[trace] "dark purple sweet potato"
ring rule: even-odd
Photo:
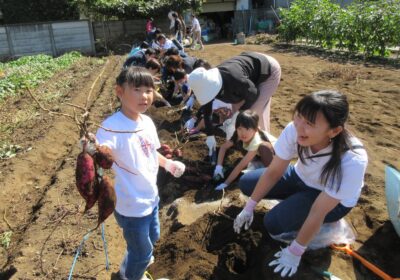
[[[174,155],[172,156],[178,157],[182,157],[182,150],[180,149],[174,149],[172,154]]]
[[[108,147],[103,145],[101,146],[97,146],[96,148],[96,152],[94,155],[94,159],[97,164],[104,169],[110,169],[112,166],[114,162],[114,160],[111,149]]]
[[[103,176],[99,186],[98,209],[98,223],[97,227],[102,223],[112,214],[115,209],[116,205],[116,194],[113,185],[112,180],[107,176]]]
[[[99,180],[96,175],[94,180],[93,189],[93,193],[87,197],[84,212],[85,213],[93,207],[97,201],[98,200],[99,192],[100,185]]]
[[[87,201],[92,194],[93,196],[93,191],[94,191],[93,187],[95,178],[95,170],[93,158],[86,152],[83,152],[78,155],[76,167],[76,184],[79,192],[83,198]]]

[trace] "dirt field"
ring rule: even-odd
[[[0,104],[0,140],[20,145],[23,149],[15,158],[0,161],[0,207],[1,213],[0,232],[13,231],[9,248],[0,247],[1,279],[67,279],[76,250],[86,232],[96,224],[97,208],[82,217],[83,201],[76,190],[74,177],[75,159],[79,152],[77,145],[78,131],[73,122],[61,116],[51,116],[39,109],[27,95],[22,98],[11,98]],[[249,45],[234,46],[226,44],[206,45],[206,50],[191,53],[196,56],[207,59],[214,65],[245,50],[264,52],[276,57],[282,67],[282,81],[272,101],[272,131],[276,136],[291,118],[291,111],[298,100],[305,94],[322,89],[338,89],[347,95],[351,103],[350,129],[365,143],[370,160],[362,196],[357,206],[346,219],[354,227],[357,237],[354,246],[359,253],[393,277],[400,277],[400,240],[388,219],[384,189],[384,165],[389,162],[399,168],[400,140],[400,71],[393,67],[340,60],[307,54],[277,47]],[[207,150],[203,139],[184,144],[182,161],[188,165],[188,172],[181,178],[175,179],[160,170],[159,185],[161,199],[160,212],[162,236],[155,250],[155,262],[149,269],[154,278],[165,277],[172,279],[217,279],[221,280],[242,279],[281,279],[265,266],[282,244],[272,240],[262,226],[262,216],[267,211],[265,204],[257,207],[255,221],[250,230],[240,235],[233,234],[231,217],[235,217],[244,205],[245,199],[235,185],[229,187],[221,204],[222,194],[213,190],[204,177],[212,174],[212,168],[205,160]],[[111,56],[104,59],[104,64],[90,57],[65,72],[58,74],[34,92],[42,94],[41,102],[56,111],[72,113],[72,109],[66,102],[83,105],[92,84],[105,67],[104,73],[93,88],[94,99],[91,103],[91,120],[99,123],[114,110],[114,81],[124,60],[123,56]],[[112,215],[105,224],[110,270],[106,270],[101,231],[97,230],[89,237],[77,262],[73,275],[73,279],[114,279],[125,250],[121,232]],[[307,252],[304,256],[298,272],[293,279],[324,279],[313,272],[311,265],[326,269],[342,279],[380,279],[361,264],[343,253],[326,248]],[[157,126],[161,141],[174,146],[180,145],[174,133],[180,126],[179,114],[168,108],[151,108],[149,112]],[[57,98],[45,98],[47,92],[57,92]],[[238,153],[229,155],[229,161],[233,162]]]

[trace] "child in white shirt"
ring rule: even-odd
[[[122,279],[138,280],[145,279],[144,273],[152,257],[153,247],[160,235],[160,228],[158,216],[158,209],[159,197],[156,182],[159,165],[163,167],[177,178],[183,174],[185,167],[183,163],[167,159],[156,151],[160,146],[156,128],[152,120],[147,116],[143,114],[152,104],[155,86],[151,74],[147,69],[140,67],[129,67],[122,70],[117,78],[116,93],[121,103],[121,110],[115,113],[104,121],[102,126],[115,131],[136,131],[136,133],[117,133],[99,129],[96,136],[100,145],[105,145],[111,148],[114,159],[119,165],[112,165],[115,173],[115,187],[117,202],[114,214],[118,223],[123,230],[123,234],[127,244],[126,254],[120,268],[119,275]]]
[[[219,150],[217,164],[214,173],[214,177],[224,178],[223,163],[226,151],[239,142],[247,152],[223,183],[219,184],[216,188],[216,190],[221,190],[225,188],[235,180],[242,170],[246,169],[249,164],[257,162],[260,167],[267,167],[271,163],[274,154],[274,150],[265,132],[260,130],[258,126],[259,122],[259,117],[254,111],[246,110],[239,113],[235,122],[235,131],[232,137],[221,146]]]
[[[297,103],[294,112],[293,122],[289,123],[283,131],[274,146],[275,156],[268,168],[255,170],[244,174],[239,181],[239,186],[244,194],[251,196],[242,212],[235,218],[234,229],[239,234],[242,227],[248,229],[253,219],[253,209],[262,198],[279,199],[283,200],[264,216],[264,225],[273,238],[284,233],[298,231],[297,236],[290,245],[275,254],[276,259],[270,262],[269,266],[276,266],[273,272],[280,272],[282,277],[291,276],[296,273],[301,257],[308,245],[316,235],[324,223],[336,222],[349,213],[356,204],[364,184],[364,177],[368,161],[367,154],[360,141],[349,133],[345,126],[349,113],[349,105],[345,96],[335,91],[323,90],[304,97]],[[298,157],[296,164],[291,164],[292,159]]]

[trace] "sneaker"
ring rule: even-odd
[[[155,261],[155,259],[153,255],[152,255],[150,259],[149,264],[146,266],[148,267],[154,263]]]
[[[142,278],[140,279],[143,280],[170,280],[167,278],[161,278],[153,279],[153,278],[149,272],[147,271],[146,270]]]
[[[200,130],[196,129],[197,128],[193,128],[189,130],[189,135],[194,135],[200,133]]]

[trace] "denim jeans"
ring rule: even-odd
[[[122,279],[137,280],[141,279],[148,265],[153,252],[153,246],[160,236],[160,227],[158,213],[158,205],[150,215],[142,217],[128,217],[121,215],[115,211],[114,214],[119,225],[123,230],[123,235],[127,245],[127,249],[120,268],[120,275]]]
[[[289,165],[286,171],[282,177],[273,187],[266,196],[267,199],[280,199],[282,201],[268,212],[264,217],[264,225],[269,233],[273,235],[277,235],[285,232],[298,231],[305,221],[314,202],[322,191],[307,186],[299,177],[296,173],[293,165]],[[262,168],[256,170],[250,171],[243,175],[239,181],[239,186],[242,192],[247,196],[251,195],[260,177],[267,168]],[[339,220],[347,214],[352,208],[345,207],[340,203],[326,215],[324,223],[331,223]]]

